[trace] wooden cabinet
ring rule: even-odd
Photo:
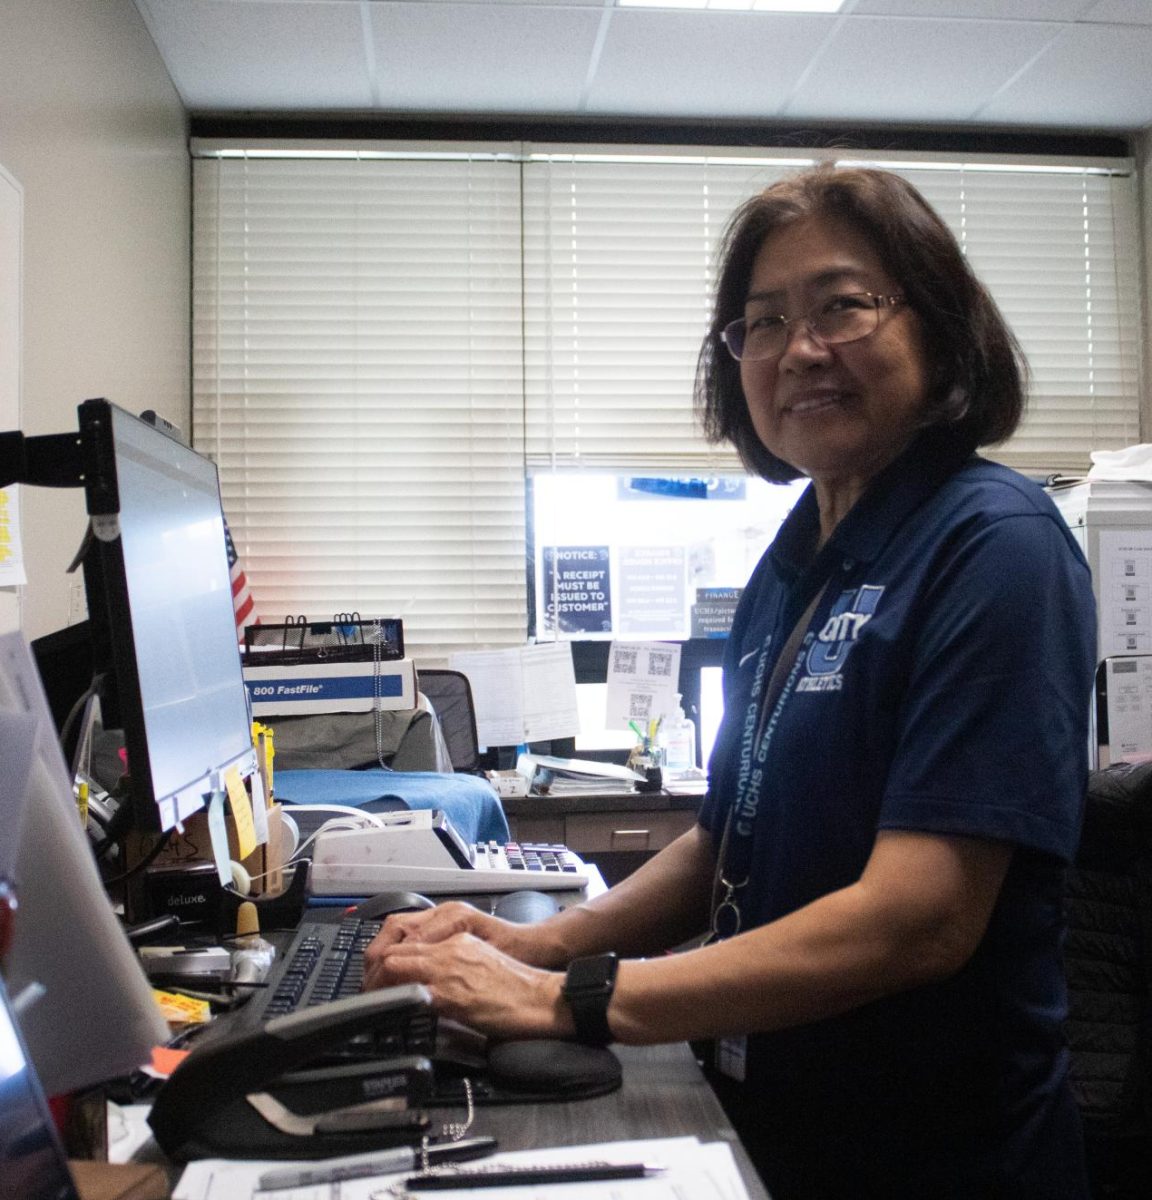
[[[658,795],[608,794],[567,796],[532,796],[502,800],[514,840],[564,843],[585,860],[596,863],[609,886],[618,881],[694,825],[700,797]]]

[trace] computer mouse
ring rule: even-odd
[[[365,900],[351,910],[351,914],[363,919],[380,920],[393,913],[419,911],[429,909],[435,906],[434,901],[422,895],[413,892],[396,890],[381,892]]]

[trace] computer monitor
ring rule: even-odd
[[[95,668],[104,675],[101,694],[104,725],[118,724],[124,732],[130,788],[131,826],[144,832],[170,828],[204,806],[211,795],[222,789],[224,773],[234,766],[244,778],[257,769],[235,622],[217,471],[213,463],[169,435],[102,399],[80,404],[79,419],[85,493],[92,534],[85,558],[85,576]]]

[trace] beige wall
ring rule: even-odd
[[[186,428],[189,416],[189,169],[184,108],[132,0],[4,0],[0,26],[0,163],[23,187],[24,210],[22,429],[33,434],[75,429],[78,401],[103,395],[134,412],[151,407]],[[79,543],[86,521],[80,492],[24,488],[23,536],[29,582],[22,592],[22,625],[30,638],[60,627],[76,612],[71,580],[64,571]],[[0,594],[0,626],[11,625],[17,606],[11,594]]]

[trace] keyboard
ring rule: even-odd
[[[363,977],[363,952],[381,926],[381,922],[346,916],[336,923],[304,919],[275,959],[262,988],[254,988],[251,998],[222,1024],[233,1030],[253,1028],[275,1017],[288,1015],[301,1010],[359,994]],[[272,935],[280,945],[280,937]]]
[[[360,993],[363,977],[363,952],[382,925],[382,921],[362,918],[349,913],[338,922],[303,920],[285,949],[276,959],[264,984],[231,1020],[231,1028],[247,1028],[271,1019]],[[493,915],[517,923],[533,923],[553,915],[560,907],[550,896],[534,890],[503,894],[492,907]]]

